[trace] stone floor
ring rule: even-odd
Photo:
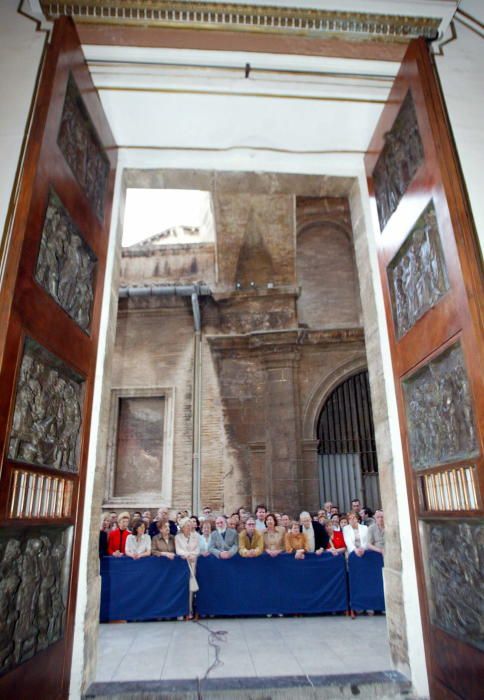
[[[184,621],[151,622],[100,625],[96,682],[183,679],[204,678],[208,672],[208,678],[255,678],[260,677],[353,674],[391,670],[391,665],[385,616],[360,616],[354,620],[340,616],[323,616],[298,618],[249,618],[200,620],[200,624]],[[209,630],[225,632],[210,636]]]

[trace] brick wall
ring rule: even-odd
[[[320,197],[321,179],[302,176],[271,176],[220,174],[208,181],[213,192],[217,246],[171,246],[162,250],[128,251],[123,254],[121,284],[170,283],[203,281],[211,285],[212,297],[202,300],[201,504],[229,512],[241,505],[252,507],[260,500],[294,515],[300,507],[317,508],[320,502],[315,428],[318,413],[330,388],[332,376],[344,377],[353,367],[365,365],[364,341],[360,323],[361,312],[348,204],[345,197]],[[194,336],[192,312],[187,298],[163,297],[149,300],[123,300],[120,305],[112,374],[112,387],[174,386],[175,390],[174,458],[172,508],[189,508],[192,502],[193,348]]]

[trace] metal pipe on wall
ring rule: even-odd
[[[195,328],[194,339],[193,387],[192,412],[193,429],[192,450],[192,513],[199,514],[201,511],[201,441],[202,389],[202,351],[201,320],[198,293],[194,291],[191,295],[192,308]]]
[[[199,302],[199,297],[212,295],[210,288],[204,284],[194,284],[192,285],[162,285],[128,286],[119,288],[119,298],[139,298],[165,296],[190,296],[194,322],[194,351],[192,397],[192,513],[201,513],[201,458],[202,436],[201,426],[202,414],[202,349],[201,316]]]

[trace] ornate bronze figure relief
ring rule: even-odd
[[[94,276],[97,259],[94,254],[85,242],[56,193],[51,189],[44,221],[41,241],[35,271],[35,279],[56,301],[83,330],[88,331],[90,325],[92,306],[94,295]]]
[[[102,222],[104,211],[104,199],[109,171],[109,162],[103,150],[76,84],[71,74],[69,78],[58,137],[58,144],[67,162],[94,209],[98,217]]]
[[[0,674],[4,673],[24,662],[62,637],[64,627],[68,561],[65,531],[46,527],[34,530],[4,532],[0,537]]]
[[[411,91],[409,91],[406,96],[390,131],[385,134],[385,144],[373,171],[374,188],[381,231],[382,231],[398,205],[424,158],[423,146],[418,127],[416,113]]]
[[[457,638],[484,651],[484,587],[482,573],[484,562],[484,523],[460,522],[443,522],[427,523],[425,527],[427,552],[427,567],[426,574],[430,605],[430,614],[432,623]]]
[[[449,288],[448,278],[440,238],[434,204],[432,199],[418,219],[406,239],[389,265],[387,271],[392,304],[392,312],[396,333],[399,339],[433,306],[437,303]]]
[[[470,457],[476,454],[478,449],[473,411],[468,379],[460,344],[456,343],[402,382],[405,399],[411,462],[413,468],[417,470]]]
[[[78,456],[82,417],[83,393],[83,379],[60,360],[31,339],[27,339],[25,345],[16,391],[16,401],[9,441],[9,458],[23,462],[73,472],[78,472]]]

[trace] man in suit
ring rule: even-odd
[[[318,522],[312,521],[310,513],[306,511],[300,513],[301,532],[305,535],[308,546],[308,552],[314,552],[318,555],[322,554],[329,542],[329,537],[324,526]]]
[[[211,535],[209,548],[209,552],[218,558],[223,559],[228,559],[238,552],[238,534],[235,529],[227,528],[226,520],[224,516],[218,516],[215,521],[216,530]]]

